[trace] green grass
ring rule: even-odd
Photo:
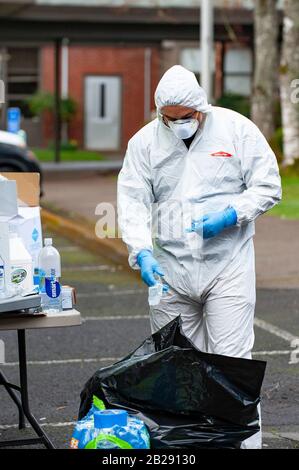
[[[94,151],[83,150],[77,149],[79,150],[61,150],[61,161],[67,162],[74,161],[100,161],[106,159],[103,155],[98,152]],[[44,162],[54,162],[54,150],[48,149],[35,148],[33,150],[39,161]]]
[[[299,219],[299,176],[282,176],[282,201],[270,211],[268,213],[269,215],[278,216],[288,219]]]

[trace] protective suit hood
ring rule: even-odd
[[[164,106],[175,105],[180,105],[192,108],[203,113],[207,113],[212,110],[212,106],[207,103],[207,96],[203,88],[198,83],[194,74],[180,65],[175,65],[165,72],[158,85],[155,94],[155,103],[159,114]]]

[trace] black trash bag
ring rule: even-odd
[[[86,384],[81,394],[81,402],[78,419],[83,419],[91,407],[93,394],[102,400],[108,408],[122,408],[145,422],[151,435],[151,448],[239,448],[242,441],[259,431],[257,406],[260,400],[260,392],[267,362],[262,361],[242,359],[200,352],[183,333],[181,320],[179,316],[147,339],[133,352],[115,364],[98,370]]]

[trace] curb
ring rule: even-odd
[[[65,237],[73,241],[78,245],[94,253],[105,257],[116,263],[124,266],[128,271],[132,272],[128,264],[128,255],[126,247],[120,239],[99,239],[96,235],[92,227],[85,223],[85,224],[81,221],[76,222],[74,219],[68,218],[54,213],[42,207],[41,212],[42,223],[48,228],[56,233]]]
[[[109,161],[91,162],[78,162],[44,163],[41,164],[42,170],[45,176],[45,177],[67,175],[73,176],[73,175],[78,173],[83,174],[95,173],[104,175],[112,173],[118,173],[121,169],[123,164],[123,160],[107,160]]]

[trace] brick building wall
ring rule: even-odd
[[[125,149],[128,141],[131,137],[144,123],[144,67],[145,47],[141,46],[128,47],[122,46],[116,46],[70,45],[69,50],[69,94],[78,104],[78,111],[76,116],[69,127],[69,138],[77,140],[80,146],[84,148],[84,78],[89,75],[119,75],[122,79],[121,152]],[[44,46],[41,51],[41,90],[54,91],[54,51],[52,46]],[[151,109],[154,109],[153,95],[160,77],[160,55],[158,47],[151,47]],[[44,116],[43,132],[45,144],[53,138],[53,123],[50,116]]]

